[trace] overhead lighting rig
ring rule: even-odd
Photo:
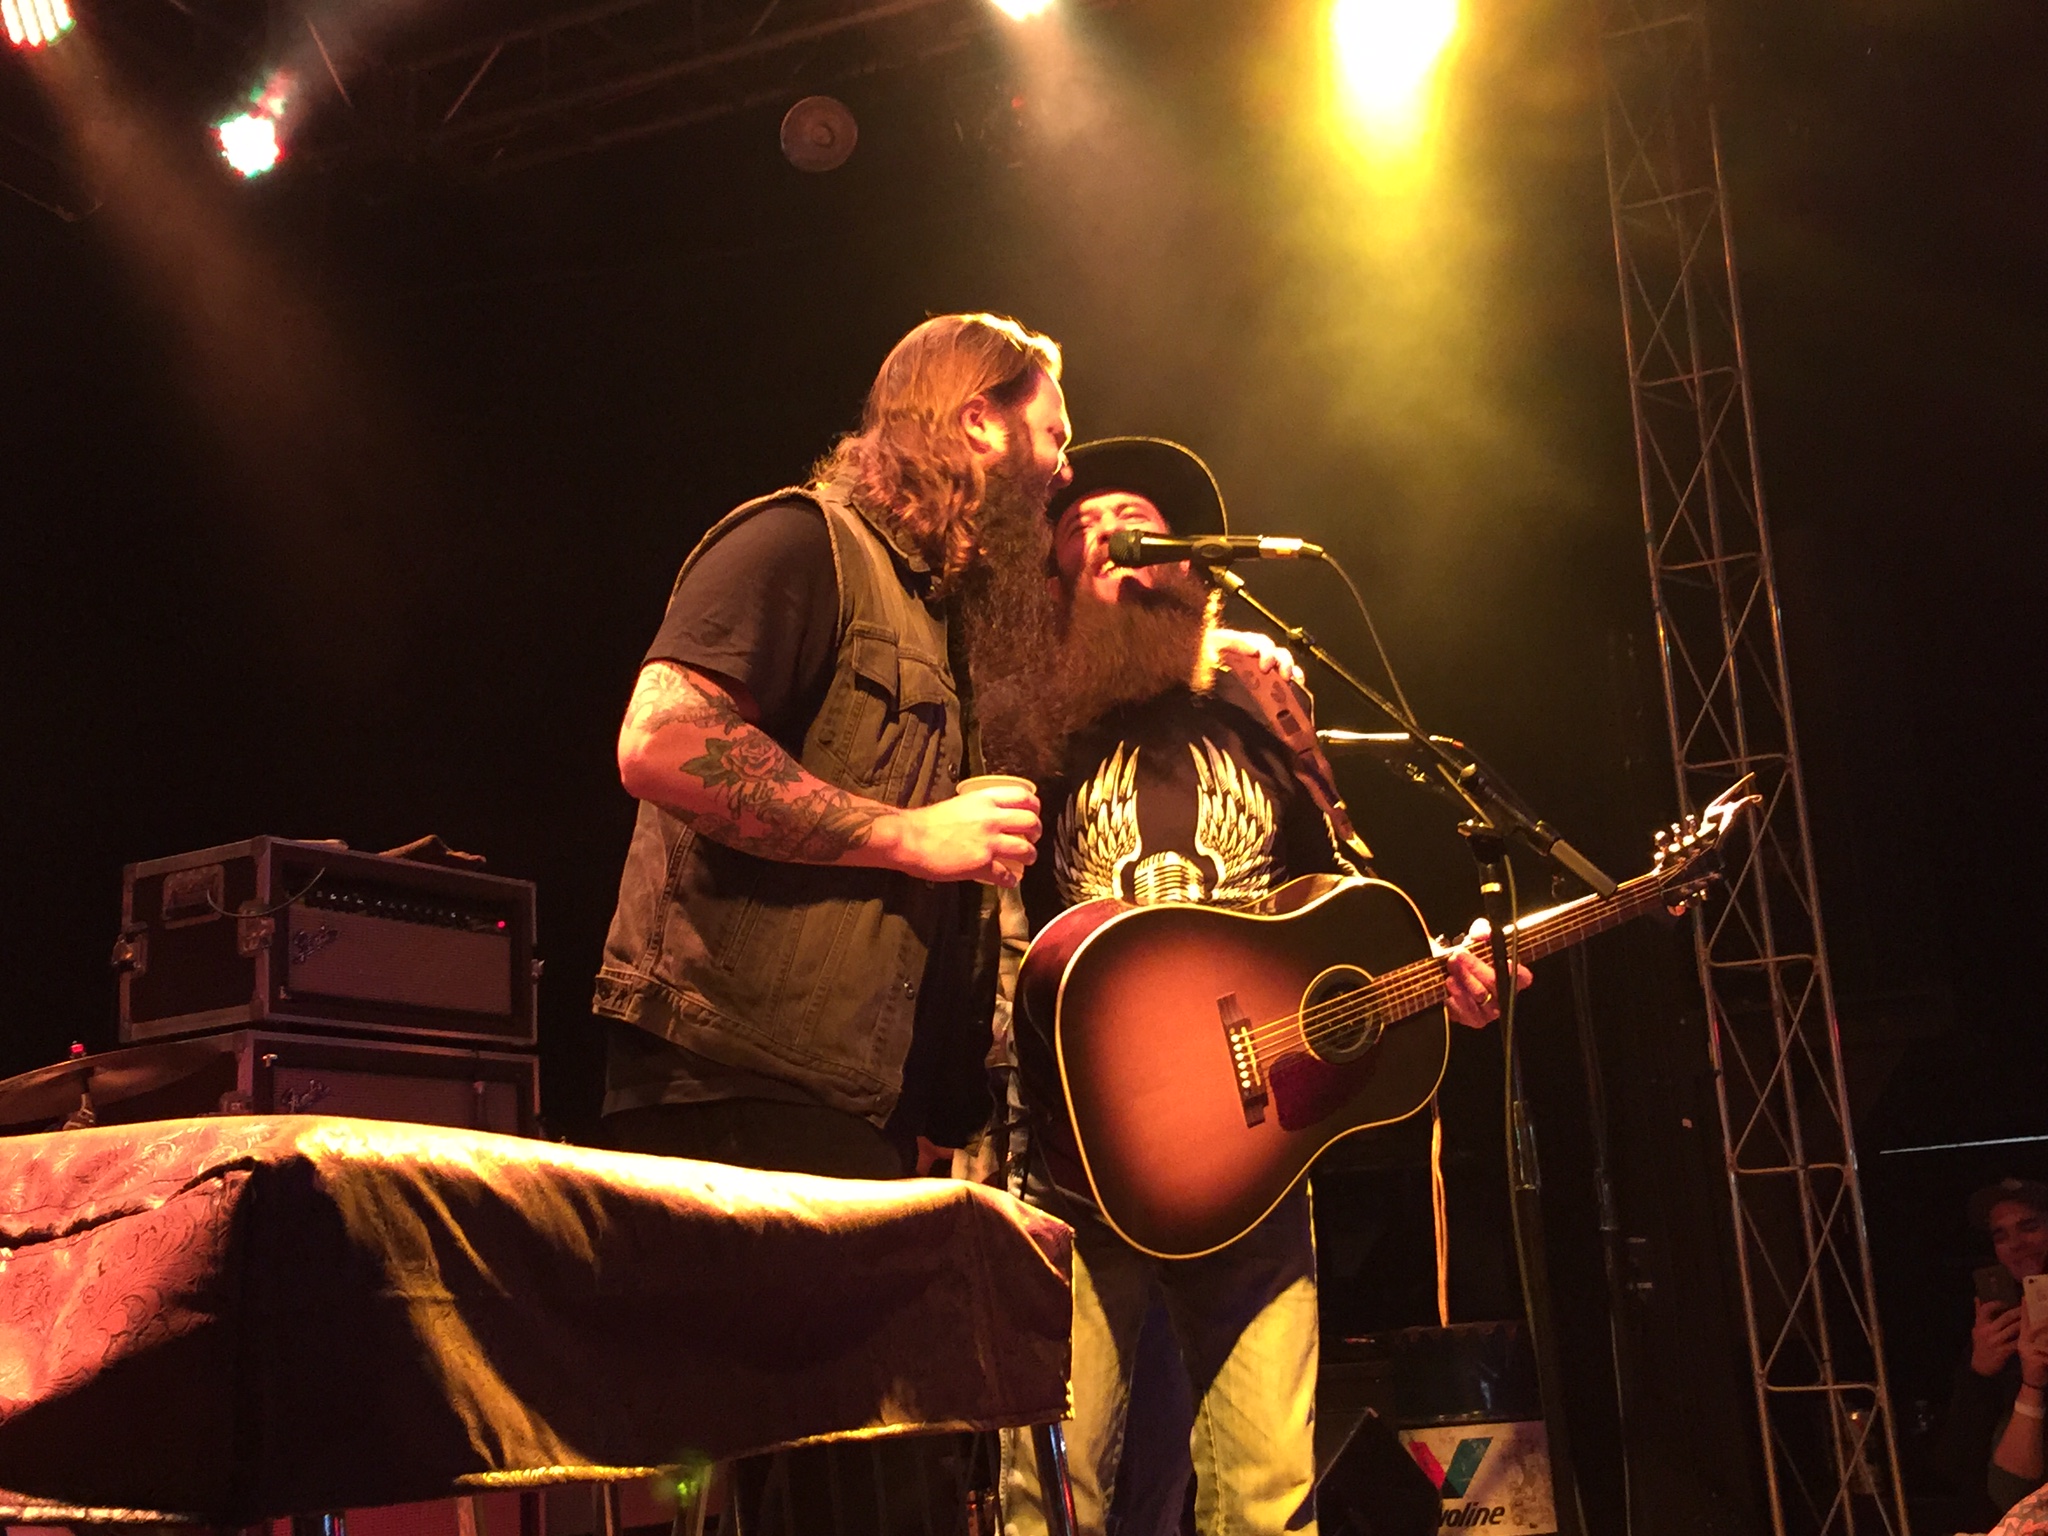
[[[20,49],[39,48],[54,43],[73,28],[74,19],[65,0],[0,0],[0,20],[10,44]]]
[[[1125,0],[504,0],[455,12],[413,12],[373,35],[359,22],[344,53],[319,41],[316,63],[277,57],[278,19],[271,6],[248,0],[131,0],[120,11],[119,45],[183,81],[187,94],[202,94],[258,65],[305,75],[287,113],[255,106],[215,120],[210,131],[223,156],[244,176],[258,176],[287,157],[307,168],[425,163],[468,172],[500,172],[580,156],[747,111],[789,107],[853,78],[923,63],[970,48],[1011,24],[1059,7],[1111,8]],[[38,38],[70,24],[65,0],[2,0],[11,35],[32,9]],[[464,18],[493,14],[497,24],[481,28]]]

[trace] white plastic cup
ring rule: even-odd
[[[1019,787],[1036,794],[1036,785],[1032,780],[1018,775],[994,773],[975,775],[962,780],[956,785],[956,794],[1002,787]],[[1014,885],[1021,880],[1024,864],[1000,858],[994,865],[1009,876],[1009,883]]]

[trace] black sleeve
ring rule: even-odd
[[[674,592],[662,624],[644,660],[676,662],[743,685],[756,704],[762,728],[788,748],[803,735],[829,687],[837,654],[838,596],[830,538],[820,511],[803,501],[772,502],[741,522],[705,550]]]
[[[2016,1376],[2006,1371],[1988,1378],[1977,1374],[1966,1359],[1956,1367],[1948,1410],[1936,1444],[1936,1463],[1958,1494],[1983,1497],[1986,1473],[1998,1424],[2018,1391]]]

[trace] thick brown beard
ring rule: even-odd
[[[963,644],[971,679],[977,719],[982,722],[986,765],[991,771],[1022,772],[1006,760],[1000,764],[987,751],[987,724],[992,704],[997,714],[1007,718],[1011,701],[1022,697],[1059,647],[1060,607],[1050,581],[1052,541],[1045,510],[1051,490],[1020,437],[1015,450],[989,469],[977,524],[977,556],[960,583],[957,602]]]
[[[1146,701],[1174,687],[1195,685],[1209,618],[1208,589],[1192,575],[1175,570],[1154,588],[1124,582],[1118,602],[1106,603],[1078,593],[1053,647],[1032,665],[1014,667],[988,685],[976,684],[984,753],[990,769],[1042,778],[1057,773],[1069,741],[1117,706]]]

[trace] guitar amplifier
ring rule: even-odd
[[[12,1122],[2,1133],[49,1129],[57,1113],[75,1109],[81,1089],[92,1094],[93,1124],[119,1125],[220,1114],[321,1114],[428,1124],[528,1136],[538,1134],[538,1059],[531,1053],[239,1029],[131,1046],[75,1061],[78,1075],[67,1078],[56,1095],[45,1091],[34,1114],[19,1113],[21,1102],[0,1100],[0,1118]]]
[[[119,976],[119,1034],[124,1042],[255,1025],[531,1047],[536,1037],[535,889],[531,882],[350,850],[343,845],[262,837],[124,868],[121,934],[112,957]]]

